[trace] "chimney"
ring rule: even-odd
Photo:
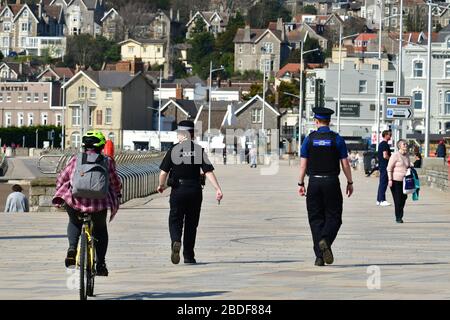
[[[170,21],[173,21],[173,10],[171,7],[169,13]]]
[[[38,5],[38,19],[41,19],[42,18],[42,14],[43,0],[40,0],[39,4]]]
[[[180,22],[180,12],[181,11],[177,10],[177,20],[175,21]]]
[[[277,30],[282,31],[283,31],[284,27],[283,26],[283,22],[282,18],[278,18],[277,21]]]
[[[250,42],[251,38],[251,30],[249,25],[246,25],[244,31],[244,37],[243,41],[246,42]]]
[[[189,20],[193,19],[192,18],[192,10],[190,10],[189,16]]]
[[[183,87],[179,84],[177,84],[176,89],[176,97],[174,97],[178,100],[183,100]]]
[[[228,79],[228,86],[231,87],[232,87],[232,83],[231,79]]]
[[[144,65],[141,58],[138,58],[134,57],[134,60],[130,62],[130,73],[131,75],[135,75],[140,72],[143,72],[144,70]]]
[[[220,88],[221,88],[221,78],[219,78],[221,77],[217,78],[217,87]]]
[[[130,72],[130,62],[128,61],[119,61],[116,65],[116,71],[121,72]]]

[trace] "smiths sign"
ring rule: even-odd
[[[5,92],[14,91],[28,91],[28,87],[24,86],[8,86],[4,85],[6,86],[1,86],[0,88],[2,92],[7,91]]]

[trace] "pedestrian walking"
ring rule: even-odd
[[[306,189],[304,179],[306,173],[309,177],[306,201],[309,222],[311,229],[314,246],[314,251],[316,256],[315,265],[322,266],[333,263],[334,259],[331,247],[337,235],[342,222],[343,200],[339,178],[341,165],[347,180],[346,193],[349,198],[353,192],[353,184],[350,164],[348,159],[347,148],[344,139],[337,133],[331,131],[329,127],[331,116],[335,111],[327,108],[317,107],[313,109],[315,122],[317,129],[306,137],[301,148],[300,172],[298,186],[299,196],[306,196]]]
[[[17,184],[16,184],[12,186],[12,193],[8,195],[6,202],[5,208],[5,212],[29,212],[29,203],[27,198],[22,192],[23,190],[21,186]]]
[[[404,207],[408,196],[404,194],[403,185],[403,181],[408,169],[411,165],[409,157],[408,148],[407,142],[402,139],[397,142],[397,147],[398,151],[393,154],[389,160],[387,168],[388,176],[389,181],[388,184],[391,190],[394,201],[396,221],[398,223],[403,223]]]
[[[388,185],[388,179],[387,170],[386,170],[389,159],[391,155],[391,151],[388,142],[391,138],[392,134],[390,130],[386,130],[382,132],[383,141],[379,143],[378,150],[378,161],[379,179],[379,183],[377,197],[376,206],[390,206],[391,204],[386,201],[386,192]]]
[[[444,140],[441,140],[438,145],[435,153],[436,157],[443,158],[445,162],[446,154],[446,146]]]
[[[415,151],[415,158],[414,165],[413,163],[414,168],[421,168],[422,164],[422,157],[421,152],[420,154],[418,147]]]
[[[250,162],[251,166],[249,167],[253,168],[256,168],[257,166],[257,151],[256,147],[252,147],[249,152]]]
[[[214,167],[210,162],[203,148],[192,140],[194,136],[194,122],[185,120],[178,124],[177,134],[179,142],[170,148],[166,154],[160,166],[161,172],[159,178],[159,185],[157,190],[160,194],[164,191],[167,179],[167,186],[171,186],[170,202],[169,225],[169,229],[171,241],[171,260],[173,264],[178,264],[180,260],[180,250],[183,242],[183,252],[184,263],[191,264],[196,264],[194,248],[196,239],[197,229],[199,222],[201,207],[203,197],[202,192],[202,186],[204,183],[201,178],[201,170],[216,190],[216,198],[219,203],[223,196],[223,194],[215,175],[213,171]],[[181,241],[183,235],[183,241]]]

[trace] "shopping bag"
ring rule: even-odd
[[[416,188],[416,187],[413,174],[412,174],[410,169],[408,169],[405,176],[403,180],[403,193],[406,194],[411,194],[415,192]]]

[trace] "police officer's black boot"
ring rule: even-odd
[[[322,252],[323,256],[323,259],[326,264],[332,264],[334,261],[333,252],[332,254],[331,248],[328,244],[325,238],[319,241],[319,247]]]
[[[173,264],[177,264],[180,262],[180,258],[181,242],[178,241],[174,241],[172,244],[171,256],[171,260]]]
[[[323,258],[319,257],[317,257],[315,261],[315,266],[324,266],[325,264]]]

